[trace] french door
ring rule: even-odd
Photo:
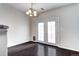
[[[40,23],[38,23],[38,40],[40,41],[44,41],[44,23],[42,22]]]
[[[47,23],[48,29],[48,42],[51,43],[55,43],[56,42],[55,37],[55,21],[52,21]]]
[[[50,21],[46,22],[38,22],[38,27],[37,25],[38,31],[37,35],[38,33],[37,37],[38,35],[38,40],[39,42],[50,43],[54,43],[55,45],[56,41],[56,37],[55,39],[56,35],[55,32],[56,34],[55,27],[56,29],[56,25],[55,21]]]

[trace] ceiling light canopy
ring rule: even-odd
[[[37,16],[37,11],[33,9],[32,4],[31,2],[31,8],[30,8],[26,11],[26,15],[33,17],[31,16]]]

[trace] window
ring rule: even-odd
[[[53,43],[55,43],[55,21],[51,21],[53,22],[48,22],[48,42]]]
[[[40,41],[44,41],[44,23],[38,23],[38,40]]]

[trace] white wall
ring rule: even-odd
[[[3,24],[9,26],[8,33],[7,37],[8,35],[8,41],[7,39],[8,43],[8,47],[9,47],[19,44],[26,42],[30,40],[29,35],[29,20],[27,16],[22,12],[16,9],[9,6],[3,5],[5,4],[0,4],[0,24]]]
[[[42,14],[37,18],[36,19],[34,18],[32,22],[32,36],[37,34],[36,33],[35,31],[37,31],[35,27],[35,22],[39,20],[41,20],[46,21],[50,19],[53,20],[52,16],[53,17],[56,16],[54,17],[59,17],[59,36],[60,36],[58,40],[57,41],[56,45],[60,47],[73,50],[78,51],[79,51],[79,4],[73,4],[59,8],[53,9]]]

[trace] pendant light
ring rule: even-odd
[[[30,8],[26,11],[26,15],[31,16],[29,17],[36,16],[37,16],[37,11],[33,9],[33,3],[31,3],[31,8]]]

